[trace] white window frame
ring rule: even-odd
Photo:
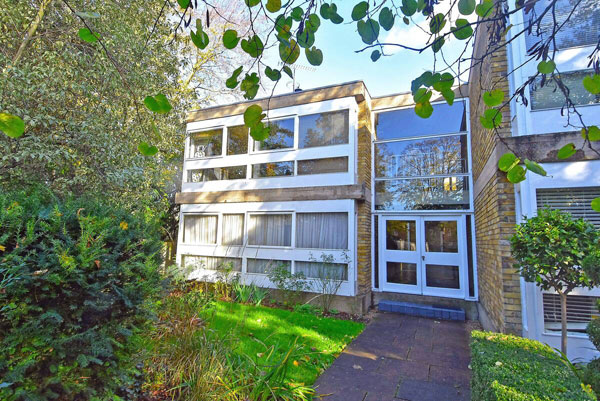
[[[181,243],[187,245],[200,245],[204,246],[205,245],[209,246],[220,245],[220,223],[221,219],[218,213],[190,213],[182,216],[182,221],[180,229],[182,232],[181,239]],[[214,244],[206,243],[184,242],[185,234],[185,219],[188,217],[193,217],[195,216],[212,216],[217,217],[216,226],[216,240]]]
[[[187,132],[185,145],[186,144],[184,155],[186,160],[208,160],[220,158],[225,156],[226,152],[226,135],[227,127],[223,125],[218,126],[210,127],[195,130]],[[219,128],[221,131],[221,138],[222,142],[221,147],[221,155],[216,155],[204,157],[202,158],[190,157],[191,139],[194,134],[209,131],[218,130]]]

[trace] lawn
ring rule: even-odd
[[[203,316],[207,320],[209,329],[219,336],[236,339],[233,351],[239,356],[252,359],[258,366],[268,368],[272,361],[281,360],[292,347],[295,342],[302,347],[291,355],[292,362],[286,375],[289,382],[308,385],[312,384],[316,379],[333,361],[346,345],[364,329],[364,324],[351,321],[320,317],[314,315],[269,307],[218,301],[214,307]]]

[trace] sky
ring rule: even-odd
[[[296,70],[296,85],[303,89],[307,89],[358,80],[364,81],[372,97],[410,91],[411,81],[425,71],[433,69],[433,52],[429,49],[421,54],[396,47],[386,48],[386,52],[392,54],[388,57],[382,57],[376,62],[371,62],[370,55],[373,49],[368,49],[361,53],[355,52],[365,46],[356,30],[356,22],[349,23],[352,7],[355,1],[337,2],[338,13],[344,17],[344,23],[337,25],[323,19],[316,36],[315,46],[323,51],[324,57],[321,66],[311,67],[302,53],[296,64],[309,67],[313,71],[308,71],[301,67]],[[396,18],[394,26],[390,32],[380,29],[380,41],[398,43],[416,47],[424,46],[427,36],[413,24],[408,26]],[[455,59],[464,48],[464,42],[452,38],[444,47],[444,53],[448,59]],[[292,81],[283,74],[286,80],[277,85],[275,94],[292,92]],[[271,49],[263,61],[272,66],[277,65],[279,58],[277,49]],[[464,69],[469,66],[465,64],[460,68]]]

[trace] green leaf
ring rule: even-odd
[[[518,165],[517,165],[507,172],[507,178],[511,183],[515,184],[523,181],[526,177],[526,171],[522,166]]]
[[[340,24],[344,22],[343,16],[342,18],[339,14],[335,13],[332,13],[330,17],[330,21],[335,24]]]
[[[4,132],[8,136],[12,138],[17,138],[23,135],[25,129],[25,125],[23,121],[20,117],[7,113],[0,113],[0,131]]]
[[[323,59],[323,55],[322,51],[313,46],[311,49],[306,48],[305,51],[305,55],[309,63],[314,66],[318,66],[322,64]]]
[[[429,90],[425,88],[419,88],[413,95],[413,99],[415,103],[420,103],[429,102],[432,96],[432,92]]]
[[[207,47],[209,43],[209,39],[208,34],[201,29],[201,25],[197,24],[198,28],[196,32],[194,32],[190,30],[190,36],[193,43],[196,47],[202,50],[206,48]]]
[[[491,13],[493,9],[494,5],[494,0],[483,0],[480,4],[476,6],[475,11],[478,16],[482,18],[488,17]]]
[[[290,31],[293,25],[293,21],[291,17],[290,16],[286,17],[284,16],[286,15],[281,14],[276,18],[275,23],[275,27],[279,35],[285,37],[283,38],[288,39],[291,35]]]
[[[452,74],[446,72],[440,75],[439,80],[438,80],[434,83],[433,84],[433,88],[438,91],[441,92],[451,89],[454,83],[454,78]]]
[[[473,29],[469,24],[468,20],[464,19],[456,19],[456,27],[453,27],[451,30],[454,36],[459,40],[463,40],[467,39],[473,35]]]
[[[100,36],[97,32],[92,33],[88,28],[83,28],[78,31],[78,36],[83,40],[89,43],[92,43],[97,42],[100,37]]]
[[[260,2],[260,0],[245,0],[245,4],[249,7],[253,7],[259,4]]]
[[[484,113],[480,118],[481,125],[485,128],[490,129],[496,128],[500,126],[502,119],[502,115],[500,111],[495,109],[486,109]]]
[[[375,50],[371,53],[371,57],[370,55],[372,61],[375,62],[381,57],[381,54],[379,50]]]
[[[474,0],[459,0],[458,4],[458,8],[459,12],[463,15],[470,15],[475,11],[476,5],[476,1]]]
[[[369,5],[367,1],[361,1],[354,6],[351,13],[351,18],[355,21],[356,21],[363,19],[367,14],[367,10],[368,12]]]
[[[379,34],[380,28],[378,22],[372,19],[365,20],[367,21],[360,20],[357,24],[358,32],[363,42],[367,44],[371,44],[377,40]]]
[[[553,72],[556,68],[556,63],[552,60],[544,61],[546,60],[539,62],[537,66],[537,70],[542,74],[549,74]]]
[[[320,19],[317,14],[310,14],[305,22],[305,30],[306,30],[312,33],[316,33],[321,24]]]
[[[402,0],[402,4],[401,9],[402,13],[407,17],[409,17],[415,14],[417,10],[418,6],[416,0]]]
[[[289,77],[293,79],[293,73],[290,67],[286,65],[284,65],[282,69]]]
[[[390,8],[386,7],[385,7],[381,9],[379,16],[379,23],[384,30],[388,31],[393,27],[395,21],[395,17]]]
[[[264,125],[264,123],[260,122],[259,123],[255,125],[250,128],[250,136],[256,141],[263,141],[269,137],[270,133],[270,129],[269,127]]]
[[[236,47],[240,40],[238,36],[237,31],[229,29],[224,32],[223,37],[223,41],[224,47],[228,49],[232,49]]]
[[[545,170],[537,162],[529,160],[530,159],[526,159],[525,158],[524,163],[528,170],[534,173],[542,176],[546,176],[547,174]]]
[[[304,14],[304,12],[302,8],[300,7],[295,7],[290,14],[293,20],[294,19],[296,21],[301,21]]]
[[[437,40],[436,38],[432,44],[432,49],[434,53],[437,53],[443,46],[445,42],[445,41],[444,37],[438,37]]]
[[[281,77],[281,73],[280,71],[276,69],[272,69],[271,67],[267,66],[265,69],[265,75],[273,81],[278,81]]]
[[[557,156],[561,160],[570,158],[571,157],[576,154],[576,149],[574,143],[570,143],[564,146],[558,151]]]
[[[587,133],[585,128],[581,130],[582,134],[582,138],[586,139],[586,135],[590,141],[600,141],[600,129],[596,126],[589,126],[587,129]]]
[[[258,105],[255,104],[248,107],[244,113],[244,122],[247,127],[252,127],[261,122],[262,119],[267,116],[263,112],[262,108]]]
[[[241,42],[241,48],[248,54],[252,57],[257,58],[262,54],[264,49],[264,45],[262,41],[258,35],[255,35],[248,39],[243,39]]]
[[[444,27],[446,23],[446,20],[444,14],[440,13],[436,14],[431,20],[429,25],[431,33],[436,34],[440,32]]]
[[[455,98],[455,94],[453,90],[448,89],[441,92],[443,97],[447,101],[448,105],[452,106]]]
[[[504,91],[497,89],[490,91],[484,93],[483,96],[484,103],[489,107],[493,107],[499,105],[503,102],[505,95]]]
[[[330,5],[327,3],[323,3],[321,6],[319,11],[322,18],[327,19],[325,20],[329,19],[332,13],[332,11]]]
[[[145,142],[141,142],[138,146],[137,148],[140,153],[145,156],[151,156],[155,155],[158,151],[157,147],[152,145],[152,146]]]
[[[161,114],[165,114],[169,112],[172,108],[168,100],[164,94],[159,93],[153,97],[152,96],[148,96],[144,99],[144,103],[147,108],[151,111],[155,113]]]
[[[430,117],[431,116],[433,112],[433,108],[430,103],[429,101],[426,101],[422,103],[417,103],[415,106],[415,113],[420,117],[425,119]]]
[[[583,85],[586,90],[592,94],[596,94],[594,95],[600,94],[600,76],[599,74],[595,74],[593,75],[584,77],[583,81]]]
[[[279,47],[279,51],[280,57],[283,62],[287,64],[293,64],[298,58],[300,54],[300,47],[295,40],[291,39],[289,45],[283,44],[285,43],[280,43]]]
[[[256,72],[251,74],[246,74],[245,78],[241,81],[240,88],[244,93],[244,97],[249,100],[253,99],[256,95],[259,89],[259,82],[260,80]]]
[[[95,19],[100,18],[100,14],[96,12],[91,12],[87,11],[79,12],[74,13],[84,19]]]
[[[297,34],[297,41],[298,45],[305,49],[310,47],[314,44],[315,40],[315,34],[310,31],[306,29],[301,33]]]
[[[592,209],[597,212],[600,212],[600,197],[592,200],[591,205]]]
[[[280,10],[281,8],[281,0],[268,0],[266,4],[266,8],[269,12],[274,13]]]
[[[500,158],[498,162],[498,167],[501,171],[505,172],[509,171],[519,163],[519,159],[513,153],[509,152],[504,154],[500,157]]]
[[[187,9],[187,8],[189,5],[191,0],[177,0],[178,3],[182,9]]]
[[[226,80],[226,84],[227,88],[234,89],[238,84],[239,83],[237,79],[241,73],[243,69],[243,65],[234,70],[231,76]]]

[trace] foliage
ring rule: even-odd
[[[253,287],[237,282],[233,284],[233,288],[234,298],[237,302],[247,303],[252,299],[253,293]]]
[[[292,274],[288,265],[280,264],[274,264],[268,267],[267,274],[269,279],[276,287],[280,291],[284,301],[284,304],[289,305],[294,305],[300,300],[303,291],[307,291],[310,287],[309,283],[307,282],[304,274],[299,272]]]
[[[561,351],[566,354],[567,331],[566,322],[566,296],[576,287],[593,287],[595,284],[582,266],[585,255],[592,253],[597,249],[599,237],[598,233],[592,224],[582,219],[573,220],[570,214],[557,210],[543,209],[538,211],[538,215],[527,220],[516,227],[516,232],[511,239],[512,254],[516,261],[515,267],[526,281],[535,283],[544,290],[554,290],[561,296],[561,308],[562,336]]]
[[[590,401],[596,399],[591,390],[584,388],[577,377],[561,360],[554,350],[542,343],[532,340],[510,335],[489,332],[473,331],[472,335],[471,348],[471,366],[472,370],[471,395],[473,401],[544,401],[548,400],[563,401]]]
[[[0,193],[0,333],[0,398],[4,400],[41,400],[59,398],[63,400],[80,400],[111,397],[120,386],[127,384],[133,372],[131,355],[135,350],[134,334],[146,326],[150,315],[147,304],[160,294],[163,280],[159,269],[161,261],[161,244],[157,219],[147,210],[129,210],[112,207],[92,199],[58,201],[48,190],[38,189],[26,192]]]
[[[319,293],[318,300],[323,311],[326,313],[330,312],[331,305],[340,287],[344,281],[344,272],[336,268],[333,264],[335,263],[334,255],[322,253],[318,261],[311,253],[310,258],[312,262],[317,264],[316,277],[312,282],[311,288],[318,293]],[[347,264],[351,261],[345,252],[342,258],[344,263]]]
[[[239,281],[239,273],[234,270],[233,262],[225,262],[220,265],[217,271],[214,287],[215,294],[221,299],[229,300],[234,298],[234,287]]]
[[[583,370],[583,374],[582,379],[583,383],[590,386],[598,398],[600,395],[600,358],[598,358],[593,360],[586,365]]]

